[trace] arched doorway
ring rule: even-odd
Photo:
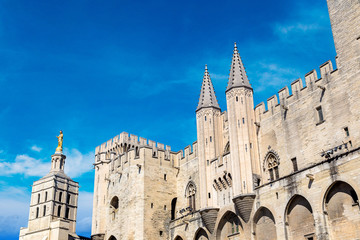
[[[117,240],[114,236],[110,236],[109,240]]]
[[[301,239],[305,239],[314,240],[315,238],[315,223],[311,206],[309,202],[303,197],[299,195],[295,195],[289,202],[286,211],[286,219],[287,231],[288,239],[295,240]]]
[[[173,239],[176,240],[183,240],[183,238],[179,236],[177,236]]]
[[[276,228],[275,224],[275,220],[273,215],[269,209],[265,207],[260,207],[262,208],[259,208],[254,216],[254,225],[255,239],[258,240],[276,240],[277,238]]]
[[[348,184],[342,181],[338,181],[331,186],[328,190],[324,200],[324,209],[327,214],[329,233],[332,239],[360,239],[360,227],[359,204],[358,197],[354,189]]]
[[[223,240],[227,239],[236,240],[240,240],[240,238],[243,232],[243,228],[241,224],[240,220],[234,212],[228,211],[223,216],[219,222],[218,227],[216,233],[216,240]]]
[[[201,228],[196,232],[196,234],[194,240],[208,240],[209,238],[205,230]]]

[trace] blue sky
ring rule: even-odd
[[[221,109],[226,111],[225,92],[234,42],[236,42],[255,93],[255,104],[265,101],[283,87],[330,59],[334,60],[335,52],[327,9],[325,0],[279,1],[163,1],[116,1],[74,0],[56,1],[0,0],[0,236],[9,239],[17,239],[20,226],[27,226],[31,184],[49,171],[50,157],[57,145],[56,136],[61,128],[64,132],[64,144],[67,157],[66,172],[81,184],[78,217],[78,234],[90,236],[93,181],[92,161],[95,147],[124,131],[169,145],[177,151],[196,140],[195,110],[198,102],[204,67],[207,63]]]

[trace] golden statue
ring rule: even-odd
[[[62,152],[63,147],[62,149],[63,141],[63,133],[61,129],[60,132],[59,136],[57,136],[58,140],[58,145],[55,152],[59,152],[63,153]]]

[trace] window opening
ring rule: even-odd
[[[348,127],[345,127],[344,129],[346,137],[349,137],[350,136]]]
[[[212,136],[210,136],[210,142],[212,142]]]
[[[59,195],[59,200],[61,203],[62,199],[62,192],[60,192]]]
[[[66,218],[68,219],[69,217],[69,213],[70,209],[68,208],[66,208],[65,217]]]
[[[167,180],[167,176],[168,175],[164,174],[164,180]]]
[[[67,195],[67,199],[66,203],[69,204],[70,202],[71,195],[68,193]]]
[[[320,123],[324,121],[324,118],[322,108],[321,106],[320,106],[316,108],[318,115],[318,122]]]
[[[293,165],[293,169],[295,173],[296,172],[298,171],[297,159],[296,158],[292,158],[291,160]]]
[[[36,218],[40,217],[39,216],[39,207],[37,207],[36,212]]]
[[[46,214],[46,204],[43,208],[43,216],[47,215]]]
[[[38,194],[38,201],[36,202],[40,203],[40,194]]]
[[[45,203],[47,200],[48,192],[45,192]]]
[[[269,170],[270,180],[272,181],[277,180],[279,177],[279,167],[278,169],[279,162],[276,156],[272,153],[269,153],[266,161],[268,172]]]
[[[59,218],[61,214],[61,206],[58,206],[58,210],[57,215]]]
[[[188,200],[188,205],[191,212],[195,211],[196,207],[195,204],[195,200],[196,190],[195,185],[191,182],[190,182],[187,187],[186,193]]]

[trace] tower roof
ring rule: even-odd
[[[217,101],[214,89],[207,67],[207,65],[205,65],[205,71],[204,73],[202,85],[200,93],[199,103],[197,108],[196,111],[200,110],[201,108],[210,107],[220,109],[219,105]]]
[[[229,79],[228,84],[226,91],[236,87],[246,87],[251,88],[251,86],[247,77],[245,69],[241,59],[237,48],[236,43],[235,43],[230,71]]]

